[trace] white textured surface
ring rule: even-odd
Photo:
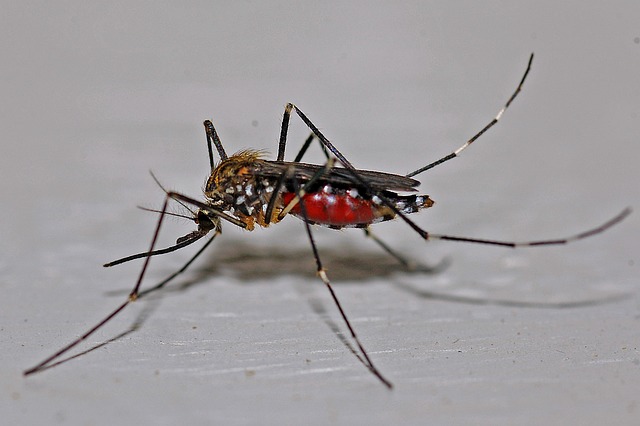
[[[238,2],[232,7],[209,4],[110,3],[99,7],[82,1],[39,6],[16,3],[4,5],[0,20],[1,68],[2,186],[0,284],[0,411],[6,424],[486,424],[637,424],[640,419],[639,189],[640,127],[640,5],[636,2],[608,4],[537,2],[535,6],[497,2],[396,3],[383,6],[367,2],[332,3]],[[498,125],[459,158],[418,177],[438,205],[415,219],[432,232],[505,239],[565,236],[598,224],[628,205],[636,207],[634,215],[609,233],[565,247],[514,251],[441,242],[425,244],[401,223],[380,224],[376,232],[391,245],[425,263],[449,257],[453,265],[437,276],[402,273],[356,230],[315,232],[336,290],[371,356],[396,387],[390,393],[363,368],[330,329],[331,321],[343,326],[317,277],[302,225],[294,218],[272,229],[247,234],[229,227],[208,255],[157,299],[139,302],[89,342],[95,344],[116,336],[141,315],[145,320],[141,329],[64,365],[25,379],[20,372],[65,344],[116,306],[133,284],[139,263],[104,270],[102,262],[146,249],[155,216],[135,209],[135,204],[158,207],[162,196],[146,172],[150,167],[167,186],[198,196],[208,167],[201,121],[212,118],[229,153],[249,146],[275,152],[283,104],[295,101],[356,166],[404,174],[452,151],[494,116],[517,84],[531,50],[537,54],[525,89]],[[149,279],[157,280],[176,269],[189,256],[186,251],[152,261]],[[176,220],[162,232],[165,245],[192,228]],[[289,157],[308,133],[294,117]]]

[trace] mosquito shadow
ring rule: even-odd
[[[194,286],[207,283],[212,277],[229,277],[243,284],[276,280],[285,276],[292,276],[316,281],[316,265],[310,250],[285,248],[260,249],[242,242],[231,242],[224,247],[212,250],[201,258],[196,265],[177,277],[160,290],[164,292],[183,291]],[[412,274],[437,274],[447,267],[448,261],[444,260],[435,266],[418,265],[410,270],[388,255],[383,252],[378,253],[374,251],[368,252],[348,247],[321,249],[320,254],[332,283],[339,284],[343,282],[356,283],[365,283],[375,279],[390,278],[399,273]],[[107,296],[121,296],[129,293],[131,289],[119,289],[106,292]],[[153,272],[153,260],[145,281],[150,281],[151,272],[157,276],[157,270]],[[142,285],[148,288],[153,286]]]
[[[425,299],[444,301],[473,305],[484,306],[492,305],[497,306],[525,308],[540,308],[553,309],[576,308],[600,305],[620,301],[628,297],[628,294],[621,294],[590,299],[582,300],[558,302],[549,302],[527,301],[508,299],[497,299],[485,297],[479,298],[449,294],[422,289],[410,284],[394,281],[394,286],[417,297]]]
[[[166,292],[183,291],[193,286],[203,284],[213,277],[227,277],[232,278],[243,284],[273,280],[286,276],[293,276],[313,280],[317,279],[316,272],[316,265],[310,250],[293,248],[261,248],[239,241],[232,241],[221,247],[211,250],[197,262],[197,266],[188,269],[184,275],[179,275],[159,291]],[[448,267],[450,260],[444,259],[434,266],[416,263],[414,267],[408,268],[384,252],[364,251],[348,246],[320,250],[320,255],[332,283],[337,284],[344,282],[355,283],[365,283],[375,279],[390,278],[399,273],[431,275],[438,274]],[[130,289],[119,289],[105,292],[106,296],[120,296],[129,294]],[[145,281],[149,281],[154,262],[153,260]],[[143,288],[151,288],[154,286],[143,285]],[[158,275],[157,269],[152,275]]]
[[[239,280],[247,282],[275,279],[284,276],[294,276],[316,280],[316,265],[311,250],[307,248],[290,248],[284,247],[260,249],[244,242],[237,241],[220,250],[211,253],[205,263],[209,266],[201,267],[200,272],[228,274]],[[387,254],[382,251],[367,251],[348,245],[320,249],[319,254],[332,282],[364,283],[375,279],[390,278],[399,273],[412,274],[438,274],[447,267],[448,261],[444,260],[434,266],[417,264],[414,268],[409,269]]]
[[[350,283],[364,283],[376,280],[384,279],[399,289],[420,298],[473,305],[490,305],[525,308],[547,308],[552,309],[585,307],[623,300],[627,295],[620,295],[588,300],[561,302],[534,302],[486,298],[476,298],[426,290],[401,281],[402,274],[438,274],[449,265],[449,260],[445,259],[435,266],[419,266],[411,271],[384,252],[365,251],[346,245],[327,248],[319,252],[333,284]],[[221,247],[211,250],[192,268],[186,273],[177,277],[165,287],[149,294],[184,291],[193,286],[207,283],[213,277],[229,277],[241,283],[267,282],[286,276],[295,276],[310,280],[317,280],[315,263],[310,250],[287,247],[263,249],[240,241],[231,241]],[[306,294],[307,300],[313,311],[321,318],[342,344],[366,366],[366,363],[337,323],[330,318],[322,302]],[[90,352],[138,330],[156,307],[144,310],[128,330],[86,351],[47,367],[48,368]],[[128,293],[128,290],[108,293],[111,295]],[[145,300],[153,301],[154,297],[145,297]]]
[[[371,369],[371,368],[352,344],[336,322],[331,319],[324,305],[320,300],[313,298],[309,298],[308,302],[315,314],[320,317],[339,340],[367,369]]]
[[[401,281],[401,277],[410,274],[435,275],[440,273],[448,267],[450,263],[447,257],[434,266],[422,265],[409,269],[384,252],[366,251],[346,245],[332,247],[320,250],[320,255],[331,281],[334,285],[359,283],[363,284],[376,280],[385,279],[395,287],[419,298],[482,306],[487,305],[528,308],[574,308],[598,305],[615,302],[627,298],[627,294],[616,295],[584,300],[556,302],[545,302],[465,296],[429,290]],[[223,247],[211,250],[200,259],[197,265],[175,279],[160,290],[162,293],[184,291],[194,286],[207,283],[212,277],[227,277],[237,280],[240,284],[261,283],[287,276],[300,277],[311,281],[317,279],[315,262],[310,250],[287,247],[281,247],[265,249],[240,241],[230,241]],[[128,294],[128,289],[108,292],[110,296]]]

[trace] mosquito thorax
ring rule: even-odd
[[[246,230],[253,230],[255,223],[261,226],[268,226],[264,219],[264,214],[276,184],[276,179],[263,177],[256,175],[257,165],[262,161],[260,151],[246,150],[239,152],[220,162],[213,170],[205,185],[204,193],[210,204],[219,208],[242,220],[247,225]],[[280,205],[275,210],[271,222],[277,222],[277,214],[280,210]]]

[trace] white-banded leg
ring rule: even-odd
[[[383,249],[387,253],[394,258],[410,272],[437,273],[445,269],[449,264],[448,259],[444,259],[434,266],[425,265],[409,259],[404,256],[393,249],[381,239],[372,231],[370,225],[362,229],[366,237],[371,239]]]
[[[281,130],[277,160],[282,161],[284,160],[286,141],[291,112],[295,111],[298,115],[319,139],[321,142],[345,167],[355,169],[352,165],[318,129],[306,116],[298,107],[291,103],[288,103],[285,108]],[[407,174],[406,177],[412,177],[458,156],[458,155],[498,122],[514,100],[521,91],[530,70],[534,56],[533,52],[530,56],[525,72],[519,84],[514,92],[503,107],[493,119],[482,129],[460,147],[450,154],[412,172]]]
[[[354,183],[368,189],[372,194],[376,194],[380,201],[389,208],[425,240],[443,240],[511,247],[525,247],[553,245],[560,245],[575,241],[603,232],[626,218],[632,211],[630,207],[625,208],[618,214],[601,225],[569,237],[526,241],[509,241],[464,237],[442,234],[436,234],[430,233],[423,229],[401,211],[380,191],[376,191],[359,175],[357,171],[306,116],[301,110],[292,104],[287,104],[288,109],[294,109],[303,122],[309,127],[320,141],[353,176]],[[457,156],[459,152],[468,146],[490,127],[494,125],[519,92],[522,84],[528,73],[533,55],[532,55],[526,72],[520,84],[503,109],[494,120],[468,142],[449,156],[437,161],[428,167],[432,167]],[[406,176],[411,176],[420,170]]]
[[[151,259],[155,255],[171,252],[197,241],[213,230],[218,234],[220,227],[220,218],[240,226],[246,226],[237,219],[217,210],[202,202],[178,193],[166,192],[165,198],[150,245],[149,249],[145,252],[123,258],[106,265],[108,266],[143,257],[144,262],[135,285],[124,302],[82,335],[33,367],[27,370],[22,374],[29,375],[44,370],[60,363],[55,361],[72,349],[80,344],[124,310],[127,306],[144,295],[164,285],[188,267],[204,250],[204,247],[192,257],[183,268],[150,290],[141,292],[140,289]],[[165,249],[155,250],[155,246],[158,239],[164,218],[168,214],[167,209],[171,199],[178,200],[198,207],[197,218],[198,230],[194,231],[179,239],[176,244]],[[205,246],[209,245],[213,238]]]
[[[361,356],[356,353],[357,357],[369,370],[373,374],[386,386],[390,389],[393,387],[392,383],[385,378],[373,363],[357,335],[346,314],[332,286],[324,268],[312,233],[311,226],[308,222],[304,200],[300,195],[299,200],[300,208],[306,230],[316,263],[317,273],[319,277],[325,285],[329,292],[343,320],[349,331],[352,338],[360,352]],[[294,179],[294,187],[298,186]],[[298,187],[295,192],[299,192]]]
[[[460,155],[461,152],[468,147],[488,130],[497,123],[516,97],[520,92],[530,70],[534,56],[533,52],[530,56],[526,70],[519,84],[514,92],[503,107],[493,119],[481,130],[472,137],[460,147],[450,154],[410,173],[406,174],[406,177],[412,177],[417,175],[436,166],[454,158]]]

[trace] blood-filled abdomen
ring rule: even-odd
[[[360,196],[356,190],[328,191],[326,190],[305,194],[302,200],[304,204],[305,215],[302,214],[300,201],[291,209],[290,213],[311,223],[339,228],[344,227],[363,227],[376,222],[393,219],[396,215],[394,211],[383,203],[378,197],[367,198]],[[427,195],[414,195],[404,196],[388,192],[385,197],[402,213],[409,214],[432,205],[433,201]],[[282,193],[283,207],[287,206],[294,198],[295,194],[291,192]]]

